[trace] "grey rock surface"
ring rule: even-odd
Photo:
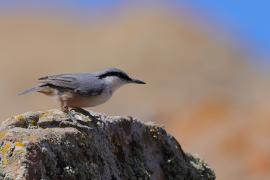
[[[49,179],[82,180],[88,179],[95,180],[146,180],[151,179],[156,180],[207,179],[215,179],[215,174],[207,165],[204,161],[199,158],[183,152],[182,148],[175,139],[171,136],[161,127],[151,124],[146,124],[131,117],[111,117],[101,114],[91,112],[90,116],[80,112],[73,110],[68,115],[58,110],[50,110],[43,112],[30,112],[12,117],[3,122],[0,128],[0,179],[36,179],[51,180]]]

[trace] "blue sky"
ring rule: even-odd
[[[180,7],[184,5],[194,9],[195,10],[197,9],[201,12],[205,12],[207,15],[207,17],[213,17],[213,19],[221,24],[229,27],[235,37],[239,37],[245,39],[247,43],[251,43],[249,47],[254,47],[255,52],[263,56],[270,56],[270,1],[268,0],[196,0],[169,0],[165,2],[175,5]],[[22,6],[27,7],[31,5],[33,7],[44,7],[44,2],[51,7],[57,8],[61,8],[63,7],[81,11],[83,13],[89,12],[89,9],[97,11],[101,14],[107,10],[113,8],[120,7],[128,1],[120,0],[48,0],[44,1],[28,0],[5,0],[0,0],[0,7],[4,8],[5,7],[18,7]],[[270,58],[268,61],[270,62]]]
[[[246,39],[248,43],[251,43],[252,47],[256,48],[255,51],[263,56],[270,56],[270,1],[268,0],[217,0],[189,0],[188,4],[194,8],[196,8],[205,11],[209,14],[214,16],[216,20],[220,21],[222,25],[223,24],[228,25],[236,37],[239,36],[242,38]],[[184,2],[179,0],[178,3],[180,5]],[[270,62],[270,58],[268,61]]]

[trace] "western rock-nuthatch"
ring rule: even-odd
[[[93,73],[62,74],[58,75],[47,76],[39,78],[41,82],[40,84],[21,93],[19,95],[25,94],[31,92],[39,92],[49,96],[56,96],[60,103],[61,108],[64,112],[68,112],[69,108],[93,107],[103,103],[110,99],[115,90],[122,86],[126,84],[132,83],[141,84],[145,84],[145,82],[129,77],[126,73],[119,69],[115,68],[109,68],[102,71]]]

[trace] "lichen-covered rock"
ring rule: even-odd
[[[30,112],[13,117],[3,122],[0,128],[0,159],[0,179],[40,179],[47,180],[51,179],[80,180],[88,179],[95,180],[118,180],[127,179],[134,180],[138,179],[143,180],[151,179],[155,180],[202,179],[215,179],[214,173],[203,161],[196,157],[184,153],[177,141],[162,128],[154,125],[147,125],[137,120],[130,117],[111,117],[93,112],[88,116],[73,110],[68,115],[58,110],[51,110],[44,112]]]

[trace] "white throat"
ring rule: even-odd
[[[126,84],[128,83],[124,81],[117,77],[113,76],[109,76],[104,78],[105,82],[105,83],[109,89],[113,92],[117,89],[125,84]]]

